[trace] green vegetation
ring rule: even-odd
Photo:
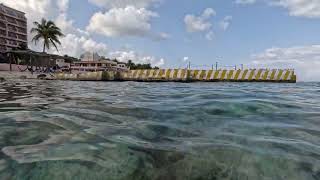
[[[46,49],[50,49],[50,45],[53,45],[56,49],[58,52],[57,44],[61,44],[60,40],[59,42],[59,37],[63,37],[64,36],[59,27],[56,26],[54,22],[45,20],[46,19],[42,19],[40,23],[38,22],[34,22],[34,25],[35,27],[31,29],[31,33],[35,33],[35,35],[32,40],[35,44],[41,40],[43,40],[43,51],[44,53]]]
[[[129,60],[126,64],[126,66],[130,68],[131,70],[142,69],[159,69],[159,67],[152,67],[150,63],[148,64],[136,64],[131,61],[133,60]]]
[[[17,46],[19,47],[13,48],[13,50],[23,50],[24,51],[29,50],[28,47],[27,43],[21,43]]]

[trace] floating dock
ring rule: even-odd
[[[102,72],[86,72],[78,74],[62,73],[55,75],[55,79],[60,80],[88,81],[132,81],[155,82],[197,82],[199,81],[208,82],[261,82],[296,83],[296,76],[294,70],[288,69],[256,69],[234,70],[198,70],[176,69],[161,69],[155,70],[131,70],[127,72],[114,72],[110,71]]]

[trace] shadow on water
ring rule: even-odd
[[[319,122],[320,96],[315,93],[320,90],[320,85],[316,83],[307,84],[281,84],[197,83],[193,84],[171,83],[89,82],[31,81],[0,82],[0,179],[17,180],[101,180],[216,180],[243,179],[248,180],[290,179],[294,180],[311,179],[320,179],[320,137]]]

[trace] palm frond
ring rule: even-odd
[[[57,36],[54,36],[50,38],[51,40],[60,45],[61,45],[61,43]]]
[[[34,26],[36,26],[41,25],[39,23],[35,21],[34,23],[33,21]]]
[[[29,31],[32,33],[37,33],[41,32],[41,29],[37,28],[33,28]]]
[[[38,41],[42,38],[41,34],[38,34],[34,36],[32,40],[33,43],[34,41],[35,45],[36,45]]]
[[[51,44],[55,47],[55,48],[59,53],[59,51],[56,44],[55,43],[53,39],[50,39]]]

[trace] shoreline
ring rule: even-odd
[[[32,74],[29,72],[18,72],[14,71],[10,72],[11,71],[0,71],[0,78],[4,78],[5,80],[20,79],[37,79],[37,76],[40,74]]]

